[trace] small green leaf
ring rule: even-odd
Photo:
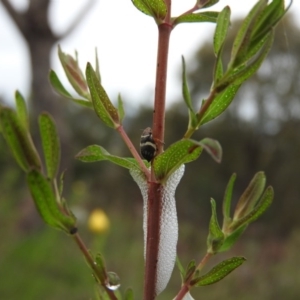
[[[183,266],[182,265],[182,264],[179,259],[178,254],[176,257],[176,264],[180,272],[181,277],[182,281],[183,282],[186,272]]]
[[[196,269],[196,264],[195,260],[191,260],[188,265],[185,272],[184,282],[187,282],[193,275]]]
[[[231,12],[229,6],[226,6],[220,13],[218,16],[217,20],[217,24],[214,36],[214,44],[213,42],[214,47],[214,51],[215,55],[219,55],[218,54],[221,50],[225,41],[225,39],[227,35],[228,29],[230,25],[230,16]]]
[[[246,225],[239,228],[227,236],[226,236],[222,245],[218,250],[218,252],[222,252],[227,251],[232,248],[233,245],[235,244],[239,237],[240,237],[247,227],[247,225]]]
[[[132,288],[127,288],[125,292],[124,299],[125,300],[134,300],[134,294]]]
[[[120,122],[122,122],[125,116],[125,112],[123,102],[121,95],[120,93],[118,96],[118,113],[120,118]]]
[[[101,77],[99,63],[98,54],[97,47],[95,50],[95,72],[98,79],[101,85]]]
[[[175,26],[181,23],[192,23],[197,22],[195,23],[202,22],[209,22],[216,23],[219,13],[220,12],[208,11],[207,12],[195,13],[188,14],[184,15],[174,18],[173,25],[174,26]]]
[[[41,162],[29,132],[25,128],[21,121],[19,119],[16,113],[12,109],[4,107],[0,109],[0,120],[2,132],[6,141],[8,144],[12,153],[13,153],[15,159],[21,168],[27,173],[31,168],[41,169]]]
[[[217,53],[216,61],[214,66],[213,79],[213,88],[216,87],[222,78],[224,74],[223,67],[222,55],[222,51],[219,51],[218,55]]]
[[[91,145],[84,149],[79,152],[76,156],[76,158],[83,162],[95,162],[100,161],[107,160],[115,164],[128,169],[139,169],[139,166],[135,159],[131,158],[124,158],[112,155],[108,152],[102,147],[97,145]]]
[[[227,224],[228,226],[230,219],[231,221],[230,213],[231,207],[232,195],[234,184],[236,179],[236,175],[235,173],[231,176],[226,188],[224,197],[223,202],[223,216],[224,218],[223,223],[223,227],[227,228]]]
[[[146,5],[144,0],[132,0],[133,5],[139,10],[145,14],[151,16],[152,16],[151,11],[151,9]]]
[[[220,163],[222,159],[222,149],[220,143],[216,140],[209,138],[204,138],[199,142],[195,142],[195,144],[199,144],[216,162]]]
[[[209,227],[209,234],[207,240],[207,248],[208,248],[207,252],[210,253],[215,254],[222,245],[224,240],[224,235],[219,225],[219,223],[217,217],[216,208],[216,204],[214,199],[211,199],[212,214],[211,217]]]
[[[234,69],[231,73],[230,70],[227,76],[226,74],[223,79],[219,82],[217,87],[215,88],[218,89],[218,86],[227,85],[240,85],[255,73],[261,65],[265,59],[269,52],[273,43],[274,36],[274,32],[271,32],[265,42],[259,54],[247,65],[238,68],[236,72]]]
[[[200,122],[201,126],[202,125],[214,119],[218,116],[229,106],[233,99],[240,86],[241,85],[233,85],[229,86],[224,90],[222,92],[218,93],[216,97],[204,115]]]
[[[247,16],[244,20],[238,32],[234,41],[231,55],[231,59],[229,63],[229,68],[238,66],[244,60],[244,56],[247,52],[249,44],[251,40],[251,35],[256,22],[258,17],[267,4],[268,0],[260,0],[251,10]]]
[[[35,170],[31,170],[27,175],[27,180],[30,191],[35,204],[40,215],[44,221],[46,223],[54,228],[63,230],[68,233],[75,228],[76,219],[72,216],[68,216],[63,214],[59,207],[54,193],[49,182],[39,171]]]
[[[95,261],[97,268],[98,272],[94,275],[98,278],[99,282],[100,283],[105,283],[105,282],[107,278],[107,274],[105,264],[104,258],[102,254],[101,253],[97,253],[95,260]]]
[[[46,113],[42,113],[39,117],[39,125],[42,142],[43,149],[48,178],[53,179],[55,178],[58,170],[60,159],[60,145],[58,135],[56,129],[55,123],[53,119],[50,114]]]
[[[154,158],[153,165],[156,178],[162,182],[165,182],[171,174],[183,164],[194,160],[198,158],[202,152],[202,148],[196,141],[185,139],[187,140],[181,140],[173,144],[169,147],[162,153]]]
[[[132,0],[132,2],[137,9],[146,14],[152,16],[157,20],[163,20],[165,17],[167,12],[167,8],[164,0]]]
[[[239,219],[235,221],[230,225],[230,229],[233,231],[238,229],[239,227],[250,224],[258,218],[268,209],[272,202],[274,197],[274,192],[272,187],[268,187],[262,196],[258,204],[252,210],[252,211],[242,218]]]
[[[210,7],[219,2],[219,0],[197,0],[198,6],[201,8],[205,8]]]
[[[253,208],[254,207],[261,196],[263,192],[265,187],[266,179],[264,172],[257,172],[251,181],[248,186],[239,199],[235,210],[233,219],[234,221],[249,213]]]
[[[120,125],[120,121],[117,109],[113,105],[110,100],[106,92],[100,83],[95,72],[92,67],[90,63],[87,63],[86,74],[87,81],[90,91],[95,111],[99,118],[108,126],[114,128],[118,127]]]
[[[289,5],[285,10],[285,1],[283,0],[274,0],[270,2],[270,4],[266,7],[265,7],[255,23],[255,26],[253,30],[252,37],[252,38],[254,42],[263,38],[263,36],[268,34],[268,32],[272,30],[282,18],[289,8]]]
[[[57,93],[62,96],[72,100],[74,102],[82,106],[90,108],[93,108],[93,104],[89,101],[85,101],[87,100],[73,98],[73,97],[64,87],[60,81],[56,73],[52,70],[51,70],[49,74],[49,79],[52,86]]]
[[[84,98],[89,99],[89,96],[87,83],[85,78],[79,66],[78,62],[77,51],[76,54],[76,59],[75,59],[70,55],[63,53],[59,45],[58,47],[58,55],[62,66],[68,79],[68,80],[74,89],[78,94]]]
[[[186,69],[184,57],[182,55],[182,92],[184,100],[188,108],[189,114],[189,121],[188,128],[196,128],[197,126],[197,120],[196,115],[192,106],[192,102],[188,86],[187,82],[186,73]]]
[[[225,277],[229,274],[235,269],[244,263],[247,260],[243,257],[232,257],[234,258],[227,259],[220,263],[212,269],[206,274],[200,277],[196,278],[191,281],[191,285],[199,286],[203,286],[213,284],[219,281]]]
[[[16,91],[15,94],[16,110],[18,118],[21,124],[24,126],[25,130],[29,131],[29,121],[27,108],[26,103],[24,98],[19,91]]]

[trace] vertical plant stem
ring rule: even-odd
[[[162,202],[161,184],[157,183],[154,173],[153,168],[151,170],[151,179],[149,183],[148,197],[147,228],[146,255],[144,293],[144,300],[151,300],[155,299],[156,295],[157,269],[159,244],[160,223]],[[153,117],[153,136],[157,144],[158,149],[157,154],[163,152],[165,123],[165,111],[166,91],[167,69],[170,36],[172,29],[170,22],[171,0],[166,0],[165,2],[167,6],[167,15],[164,22],[158,25],[158,44],[157,63],[156,76],[155,93]]]
[[[165,124],[165,109],[166,91],[167,69],[169,46],[170,35],[172,30],[172,26],[167,23],[163,23],[158,26],[158,48],[157,65],[156,76],[155,97],[154,101],[153,122],[153,136],[156,141],[158,141],[157,145],[158,147],[158,154],[163,151],[163,147]]]
[[[147,230],[146,253],[145,273],[144,294],[144,300],[151,300],[155,299],[156,295],[157,269],[158,258],[159,242],[160,223],[161,209],[161,185],[157,183],[152,182],[149,189],[148,196],[148,207]]]

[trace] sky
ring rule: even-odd
[[[157,45],[157,32],[156,25],[153,20],[136,9],[130,0],[94,0],[94,5],[85,18],[75,31],[64,40],[58,41],[64,52],[72,54],[76,50],[78,51],[80,64],[84,70],[88,61],[94,64],[95,47],[98,49],[102,82],[109,96],[114,100],[120,92],[125,101],[137,105],[144,105],[153,99]],[[28,58],[28,50],[26,44],[11,21],[1,3],[0,4],[0,54],[0,96],[9,101],[11,100],[16,89],[26,96],[29,92],[31,77]],[[212,40],[212,35],[215,25],[211,23],[199,23],[178,25],[172,32],[170,46],[167,91],[167,104],[181,97],[181,85],[179,78],[181,63],[181,57],[183,54],[187,61],[187,68],[193,68],[193,63],[190,58],[194,51],[200,47],[204,42]],[[57,33],[62,33],[84,6],[87,0],[75,0],[71,2],[66,0],[52,0],[49,18],[53,29]],[[245,16],[257,0],[242,1],[238,0],[220,0],[218,4],[208,10],[220,11],[225,5],[230,5],[232,19]],[[172,0],[172,17],[180,14],[193,6],[196,0]],[[51,57],[52,67],[71,92],[72,90],[65,78],[57,57],[57,47],[54,47]],[[11,0],[17,9],[25,9],[27,0]],[[300,13],[300,1],[295,0],[291,9],[293,13]]]

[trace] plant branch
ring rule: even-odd
[[[188,129],[184,135],[184,137],[182,138],[186,139],[190,138],[195,131],[199,128],[201,121],[204,115],[207,111],[215,98],[217,94],[217,92],[214,88],[214,90],[212,90],[208,97],[205,101],[204,103],[199,110],[198,114],[197,112],[198,127],[194,128],[196,127],[188,128]]]
[[[124,130],[123,126],[122,125],[118,127],[117,126],[117,130],[121,136],[123,140],[127,146],[129,150],[138,163],[141,169],[145,175],[148,180],[150,179],[150,173],[148,169],[144,163],[136,149],[132,143],[128,136]]]
[[[97,279],[101,280],[101,283],[107,294],[110,300],[117,300],[117,298],[112,290],[108,289],[105,284],[105,282],[103,279],[103,274],[100,274],[96,264],[95,263],[95,262],[91,255],[78,233],[77,233],[72,236],[74,240],[78,246],[80,250],[83,254],[88,264],[93,271]]]
[[[12,19],[19,29],[21,32],[23,22],[24,22],[23,18],[23,14],[18,13],[14,8],[10,2],[9,0],[2,0],[1,2],[7,11],[9,15]]]
[[[212,254],[207,252],[206,254],[198,265],[197,267],[191,276],[189,276],[188,280],[184,283],[179,292],[174,300],[182,300],[184,297],[189,291],[191,286],[190,283],[193,278],[196,271],[201,271],[202,269],[208,261],[211,258]]]

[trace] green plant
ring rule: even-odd
[[[175,190],[184,172],[184,165],[197,159],[205,149],[217,162],[221,162],[222,152],[220,144],[211,138],[205,138],[199,141],[191,139],[191,135],[203,125],[217,117],[229,106],[241,84],[249,78],[260,66],[270,50],[273,40],[275,26],[287,11],[283,0],[274,0],[270,3],[266,0],[258,1],[243,22],[233,43],[230,61],[225,69],[222,58],[222,50],[230,23],[230,7],[225,7],[221,12],[209,11],[199,12],[200,10],[214,5],[217,0],[198,0],[191,9],[176,17],[171,17],[171,0],[131,0],[137,9],[154,19],[158,28],[158,46],[157,67],[152,129],[146,129],[141,140],[141,147],[148,147],[144,161],[127,135],[122,124],[125,114],[122,98],[119,95],[117,107],[113,104],[102,85],[97,54],[95,70],[89,62],[84,73],[80,70],[77,56],[74,58],[58,49],[59,58],[69,81],[79,97],[73,97],[64,87],[53,70],[49,73],[51,84],[58,93],[95,112],[105,125],[114,129],[118,132],[130,151],[133,157],[126,158],[113,155],[101,146],[92,145],[79,152],[76,157],[83,162],[108,161],[128,169],[141,190],[144,202],[144,227],[145,271],[144,300],[153,299],[165,289],[175,265],[178,230],[175,197]],[[39,124],[43,148],[45,171],[29,131],[28,115],[24,100],[20,93],[16,92],[16,110],[2,106],[0,112],[1,130],[17,162],[26,174],[29,188],[37,209],[45,223],[70,235],[82,252],[100,288],[99,299],[123,299],[116,289],[119,285],[119,278],[115,273],[107,272],[102,254],[91,255],[77,231],[76,219],[63,196],[63,174],[58,174],[60,157],[60,145],[53,118],[47,113],[42,113],[39,118]],[[182,57],[182,91],[189,115],[187,128],[183,138],[164,150],[165,116],[165,99],[169,42],[172,30],[181,24],[189,22],[215,22],[216,26],[213,43],[216,60],[211,89],[206,99],[200,101],[198,109],[194,109],[187,82],[185,61]],[[231,248],[250,223],[257,219],[271,205],[273,198],[273,187],[265,187],[266,178],[263,172],[257,172],[239,199],[232,218],[230,213],[233,186],[236,176],[230,178],[223,201],[223,226],[219,226],[215,200],[211,200],[212,213],[207,240],[207,253],[198,265],[192,260],[185,270],[177,257],[177,262],[182,278],[182,286],[175,299],[192,299],[189,293],[191,288],[215,283],[226,276],[246,260],[242,257],[234,257],[222,261],[205,274],[201,273],[203,267],[212,256]],[[133,291],[129,288],[123,298],[133,299]]]

